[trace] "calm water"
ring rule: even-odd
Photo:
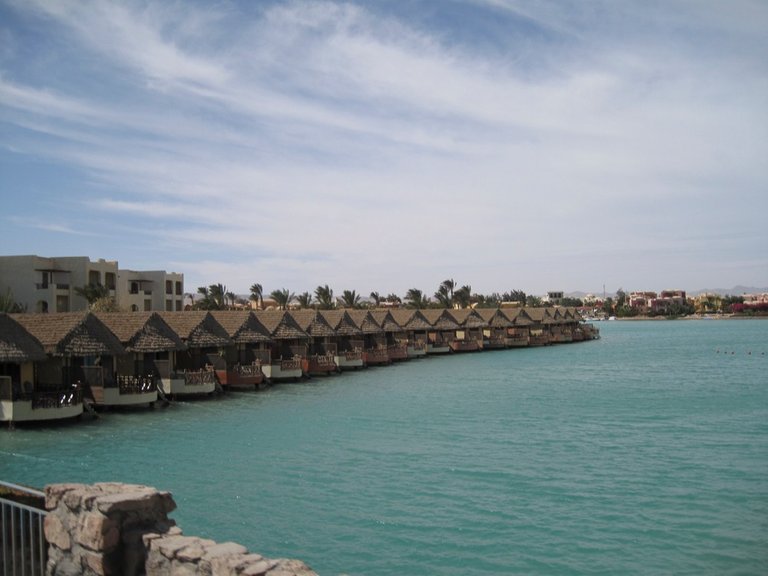
[[[172,491],[180,508],[172,515],[187,534],[237,541],[265,555],[302,558],[323,575],[488,574],[768,574],[768,321],[601,322],[601,341],[538,349],[505,351],[427,359],[297,384],[282,385],[265,392],[232,394],[223,399],[181,403],[166,409],[104,416],[96,422],[70,426],[0,432],[0,479],[37,486],[52,482],[116,480],[146,484]]]

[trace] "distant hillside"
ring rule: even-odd
[[[758,287],[738,285],[728,289],[722,288],[710,288],[695,290],[685,290],[689,296],[695,296],[703,293],[718,294],[723,296],[727,295],[738,296],[745,294],[763,293],[768,292],[768,287]],[[568,297],[583,299],[589,292],[578,291],[575,291],[564,294]],[[591,293],[597,296],[602,296],[602,290]],[[606,296],[614,296],[615,292],[607,291]],[[665,288],[653,289],[653,291],[659,292]],[[628,292],[634,291],[627,288]]]
[[[768,292],[768,288],[764,287],[753,287],[737,285],[729,289],[716,288],[710,289],[705,289],[689,292],[690,295],[697,295],[703,293],[713,293],[721,295],[729,295],[738,296],[744,294],[751,294]]]

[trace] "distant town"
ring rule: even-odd
[[[478,308],[563,306],[577,308],[584,317],[591,319],[653,317],[681,317],[699,315],[768,315],[768,289],[747,293],[700,292],[692,296],[679,289],[628,291],[621,289],[612,294],[566,294],[562,291],[551,291],[541,295],[528,294],[520,289],[482,294],[474,292],[469,284],[462,284],[449,278],[440,283],[434,291],[411,288],[402,295],[371,292],[366,295],[347,289],[335,293],[329,285],[320,285],[312,292],[295,293],[286,288],[277,288],[268,292],[257,282],[251,285],[249,294],[234,294],[222,282],[187,290],[183,273],[154,270],[133,270],[120,268],[117,261],[84,257],[45,257],[33,255],[15,256],[0,256],[0,312],[25,312],[40,313],[88,310],[105,311],[164,311],[246,309],[297,309],[310,308],[324,310],[336,308]]]

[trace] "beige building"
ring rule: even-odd
[[[88,301],[76,293],[75,288],[99,284],[107,288],[109,295],[113,297],[120,308],[127,311],[182,310],[183,296],[183,274],[160,271],[143,272],[119,269],[117,261],[100,259],[92,262],[88,257],[44,257],[34,255],[0,256],[0,294],[10,290],[15,301],[26,307],[27,311],[39,313],[77,311],[88,309]]]
[[[163,271],[147,271],[119,270],[117,279],[118,295],[117,301],[120,308],[129,311],[182,311],[184,290],[183,279],[183,274]]]

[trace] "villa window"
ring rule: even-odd
[[[168,280],[166,280],[165,285],[165,293],[168,294],[172,294],[173,292],[173,285],[172,281]]]

